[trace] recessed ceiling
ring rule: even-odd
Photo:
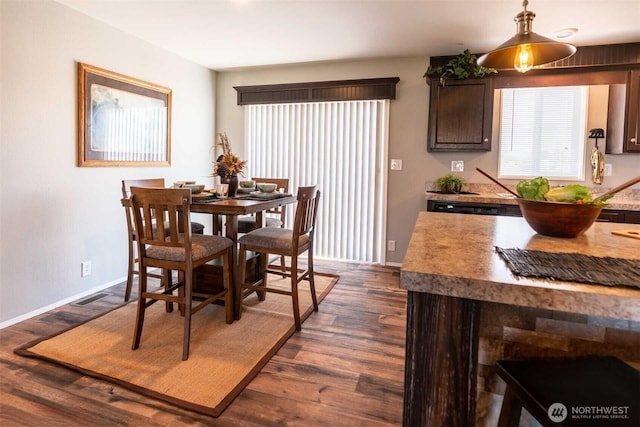
[[[220,70],[298,63],[412,56],[451,55],[467,49],[479,53],[491,50],[515,34],[514,16],[522,10],[522,2],[517,0],[288,0],[163,0],[56,0],[61,3],[109,25],[211,69]],[[577,33],[564,41],[580,46],[640,42],[640,0],[530,0],[528,8],[536,13],[532,31],[551,38],[556,31],[567,28],[579,28]]]

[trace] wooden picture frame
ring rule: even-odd
[[[78,145],[77,150],[79,167],[171,166],[171,89],[79,62],[77,68],[78,88]]]

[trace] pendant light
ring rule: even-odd
[[[534,67],[564,59],[576,53],[576,47],[570,44],[555,41],[532,32],[532,23],[536,13],[527,10],[528,0],[523,0],[523,10],[514,19],[517,23],[517,31],[516,35],[492,51],[481,56],[477,61],[480,66],[499,69],[515,69],[523,73]]]

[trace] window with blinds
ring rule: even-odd
[[[500,129],[499,176],[503,178],[524,178],[540,176],[558,180],[584,180],[584,158],[588,92],[588,86],[566,86],[558,87],[501,89],[501,108]]]
[[[300,186],[317,184],[322,194],[318,213],[314,256],[358,262],[383,262],[385,218],[386,168],[389,110],[389,100],[370,100],[366,101],[351,101],[253,105],[245,106],[245,137],[248,163],[248,176],[289,178],[292,193]],[[291,227],[294,216],[292,212],[287,215],[287,227]]]

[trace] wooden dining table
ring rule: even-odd
[[[225,228],[225,236],[235,242],[237,241],[238,229],[238,216],[243,215],[255,214],[257,227],[264,226],[265,219],[264,212],[277,207],[295,203],[296,199],[295,195],[284,195],[284,196],[271,199],[248,196],[242,196],[220,199],[215,199],[212,201],[201,201],[197,198],[193,198],[190,209],[192,213],[203,213],[226,217]]]
[[[238,265],[238,216],[243,215],[255,214],[256,218],[256,225],[259,227],[265,227],[265,212],[279,206],[284,206],[295,203],[297,199],[295,195],[285,195],[271,199],[240,195],[236,197],[221,199],[215,199],[212,201],[198,200],[198,197],[192,199],[190,210],[193,213],[211,214],[213,216],[214,228],[214,232],[218,232],[219,220],[223,215],[225,218],[225,233],[226,237],[232,240],[234,244],[231,257],[231,265],[233,266],[231,274],[233,286],[239,286],[236,282],[240,276],[240,272],[239,268],[246,268]]]

